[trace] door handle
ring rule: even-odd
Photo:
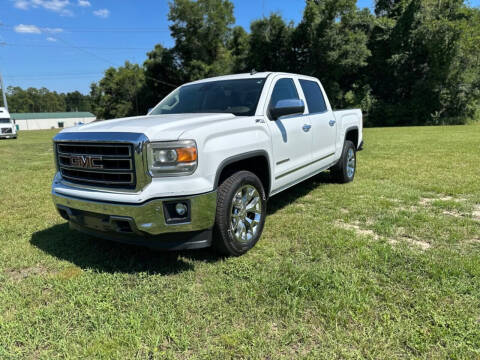
[[[330,120],[329,123],[330,126],[334,126],[336,122],[335,120]]]
[[[311,125],[305,124],[304,124],[302,128],[304,132],[308,132],[311,128]]]

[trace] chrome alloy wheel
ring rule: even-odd
[[[354,176],[356,163],[355,154],[354,150],[351,148],[349,148],[347,155],[347,174],[349,178],[352,178]]]
[[[233,198],[230,215],[231,213],[230,221],[232,234],[237,241],[243,243],[248,243],[257,235],[262,218],[262,204],[260,195],[256,188],[251,185],[243,185],[236,193]]]

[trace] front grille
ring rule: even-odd
[[[12,134],[12,128],[2,128],[1,130],[2,134]]]
[[[70,182],[100,187],[128,188],[129,189],[135,188],[136,184],[135,170],[133,148],[131,144],[118,143],[82,143],[71,142],[67,143],[56,143],[58,168],[63,178]]]

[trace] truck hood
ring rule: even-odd
[[[61,132],[118,132],[141,133],[145,134],[149,139],[157,141],[170,140],[177,140],[185,131],[193,129],[198,126],[203,126],[212,123],[228,120],[235,119],[235,115],[226,113],[216,114],[196,113],[198,114],[177,114],[149,115],[145,116],[124,118],[112,120],[98,121],[88,124],[65,129]]]

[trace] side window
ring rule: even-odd
[[[271,97],[270,104],[269,106],[272,107],[276,105],[278,101],[282,100],[291,99],[299,99],[299,96],[292,78],[284,78],[277,81],[273,90]]]
[[[327,107],[321,90],[319,86],[316,82],[307,80],[300,80],[300,84],[304,93],[307,103],[310,114],[315,113],[322,113],[327,111]]]

